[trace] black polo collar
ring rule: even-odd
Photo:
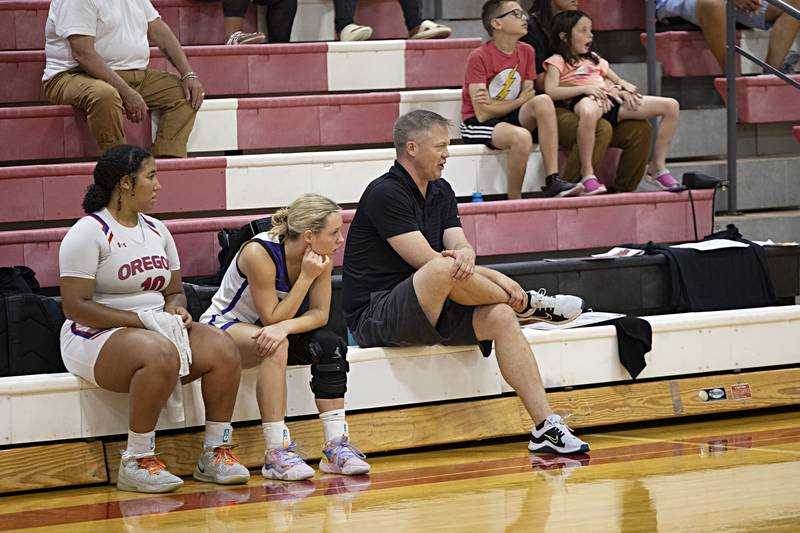
[[[393,166],[390,168],[389,173],[392,177],[402,184],[414,194],[418,201],[424,204],[426,200],[426,196],[423,196],[416,183],[413,179],[408,171],[395,159]],[[434,185],[435,181],[428,182],[427,197],[438,196],[440,192],[438,187]]]

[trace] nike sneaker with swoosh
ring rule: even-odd
[[[581,315],[585,307],[585,303],[583,299],[576,296],[558,294],[554,296],[547,296],[544,288],[537,290],[532,290],[528,291],[529,300],[527,306],[523,311],[517,312],[517,316],[520,321],[542,321],[558,325],[569,323]]]
[[[528,446],[529,451],[540,453],[573,454],[587,453],[590,449],[588,444],[574,435],[572,431],[559,415],[552,414],[537,426],[533,428],[530,442]]]
[[[250,479],[250,474],[248,470],[231,452],[232,446],[225,445],[217,447],[204,447],[199,458],[192,476],[199,481],[210,482],[227,485],[232,484],[240,484],[245,483]]]

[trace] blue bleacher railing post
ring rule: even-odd
[[[727,90],[727,177],[728,183],[727,214],[737,214],[737,121],[736,98],[736,33],[735,4],[734,0],[727,0],[726,5],[726,68]]]

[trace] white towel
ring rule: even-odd
[[[180,367],[175,388],[169,398],[165,407],[168,418],[174,422],[183,422],[185,418],[183,406],[182,384],[180,378],[189,374],[192,361],[192,355],[187,331],[180,316],[161,311],[141,311],[136,312],[146,329],[162,334],[176,346],[180,360]]]

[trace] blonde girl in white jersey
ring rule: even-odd
[[[179,260],[172,236],[161,222],[142,214],[152,209],[161,186],[156,176],[155,160],[146,150],[130,145],[119,145],[102,154],[94,170],[94,184],[89,187],[82,203],[86,215],[74,225],[63,239],[59,255],[61,296],[66,320],[61,333],[62,358],[68,370],[103,389],[129,393],[129,428],[127,445],[120,464],[118,484],[119,489],[143,492],[167,492],[180,487],[182,480],[168,472],[155,455],[155,427],[161,411],[178,382],[180,359],[175,344],[162,334],[145,328],[137,312],[162,312],[180,316],[187,331],[193,359],[183,384],[202,377],[202,389],[207,420],[204,447],[195,470],[196,479],[224,484],[243,483],[249,479],[249,473],[230,452],[231,427],[230,423],[240,378],[240,360],[235,346],[228,336],[214,328],[192,323],[182,285]]]
[[[346,358],[347,344],[333,331],[326,329],[330,309],[333,256],[344,240],[341,234],[342,220],[339,207],[332,201],[320,195],[306,194],[272,216],[272,230],[257,235],[242,246],[224,275],[221,286],[200,321],[225,331],[232,336],[240,352],[243,368],[258,367],[257,395],[266,449],[263,476],[270,479],[299,480],[312,477],[315,471],[305,463],[292,442],[284,419],[286,408],[286,365],[311,365],[311,386],[322,421],[325,440],[320,467],[323,472],[349,475],[366,474],[370,469],[361,453],[350,443],[344,408],[348,366]]]

